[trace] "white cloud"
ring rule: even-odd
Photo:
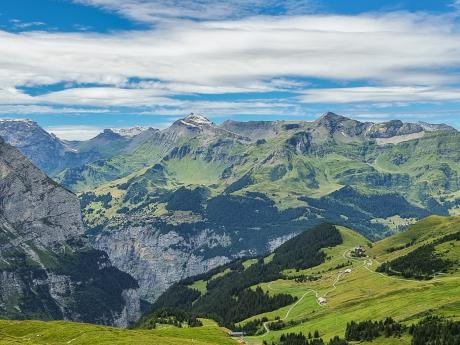
[[[95,87],[90,88],[74,88],[43,95],[34,98],[39,101],[60,104],[84,105],[97,106],[131,106],[166,105],[177,105],[178,102],[161,96],[166,93],[160,90],[150,89],[125,89],[121,88]]]
[[[460,101],[460,89],[439,88],[427,87],[357,87],[353,88],[342,88],[314,89],[306,91],[304,96],[299,97],[302,102],[309,103],[353,103],[364,102],[368,103],[377,102],[406,102],[410,103],[415,102],[435,102]]]
[[[92,138],[96,136],[103,131],[103,128],[96,127],[90,126],[80,126],[78,125],[72,126],[50,126],[45,128],[46,131],[53,134],[62,139],[69,140],[87,140]]]
[[[345,102],[349,96],[361,101],[395,102],[440,100],[444,101],[455,100],[454,94],[457,90],[450,90],[446,85],[458,81],[458,76],[449,72],[449,68],[460,66],[460,36],[456,22],[448,16],[431,16],[424,14],[391,13],[382,15],[341,16],[313,15],[290,17],[254,17],[247,19],[199,22],[181,21],[160,24],[153,30],[102,34],[85,32],[73,33],[55,33],[39,32],[17,33],[0,32],[0,104],[21,105],[33,104],[106,107],[117,106],[143,107],[149,106],[179,107],[187,102],[171,99],[172,95],[195,93],[257,92],[275,90],[298,90],[303,84],[291,81],[290,77],[317,78],[338,81],[368,81],[374,84],[375,88],[353,89],[307,90],[302,98],[303,102]],[[92,83],[108,85],[104,87],[73,88],[33,97],[18,90],[16,86],[60,83],[58,82]],[[98,0],[100,4],[109,6],[112,0]],[[142,82],[130,82],[130,78],[141,78]]]
[[[279,102],[267,100],[245,102],[220,101],[184,101],[179,107],[167,109],[163,108],[158,108],[143,112],[140,114],[159,115],[184,115],[191,112],[205,114],[210,117],[228,117],[232,115],[277,115],[296,116],[305,115],[306,110],[297,104],[285,102]]]
[[[311,11],[313,6],[309,0],[300,1],[296,0],[228,0],[224,1],[218,0],[112,0],[73,0],[73,2],[81,4],[99,7],[138,21],[152,23],[169,19],[185,18],[194,19],[211,19],[238,18],[265,13],[271,9],[276,8],[277,12],[281,14],[289,14],[294,13],[299,14]]]

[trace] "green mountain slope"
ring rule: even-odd
[[[67,322],[14,321],[0,321],[0,345],[9,345],[25,344],[34,345],[59,345],[63,344],[86,345],[92,345],[96,344],[105,345],[130,345],[134,344],[139,345],[186,345],[190,344],[201,345],[228,345],[237,344],[237,342],[228,337],[224,330],[220,329],[211,321],[204,320],[204,327],[194,328],[181,328],[166,326],[160,329],[152,330],[130,330],[100,326]]]
[[[371,243],[355,232],[343,227],[338,227],[342,242],[322,249],[325,258],[324,262],[304,268],[300,267],[282,270],[282,276],[272,280],[263,280],[248,287],[252,291],[260,291],[272,297],[290,295],[296,299],[292,303],[271,311],[260,313],[254,308],[254,315],[238,322],[234,327],[245,331],[251,334],[244,339],[251,344],[260,344],[264,341],[278,343],[282,334],[301,332],[306,335],[317,330],[325,341],[337,336],[344,337],[347,324],[351,321],[381,320],[391,317],[404,325],[414,324],[427,315],[434,314],[453,319],[460,320],[460,274],[459,247],[460,217],[430,217],[410,227],[406,232],[400,233],[379,242]],[[240,270],[243,274],[257,265],[263,265],[267,271],[277,257],[276,253],[262,259],[241,261],[216,269],[208,274],[187,279],[171,288],[160,298],[154,307],[159,308],[164,306],[167,301],[177,307],[187,300],[183,291],[196,291],[200,297],[196,300],[197,294],[190,300],[187,309],[198,314],[205,312],[200,307],[200,301],[211,297],[215,286],[225,278],[237,281],[232,272]],[[430,280],[409,279],[399,276],[375,272],[382,263],[403,257],[434,241],[438,243],[435,248],[436,255],[450,260],[453,264]],[[308,246],[302,246],[301,237],[288,241],[287,245],[296,243],[302,249],[306,259],[313,254]],[[365,254],[361,257],[353,254],[357,246],[364,248]],[[390,338],[376,341],[380,344],[393,344],[397,341]],[[410,335],[405,333],[402,339],[406,339],[410,344]],[[405,247],[408,240],[413,242],[410,246]],[[182,295],[176,294],[180,285]],[[451,239],[454,234],[458,235]]]
[[[374,240],[386,237],[431,214],[444,215],[457,214],[460,206],[459,181],[460,133],[443,126],[427,129],[420,124],[404,124],[399,121],[377,124],[359,122],[328,112],[317,121],[226,123],[217,126],[202,116],[192,115],[178,121],[141,145],[133,152],[67,171],[61,181],[70,188],[80,190],[85,225],[95,246],[107,252],[117,267],[131,274],[139,281],[142,297],[152,302],[169,286],[184,277],[196,275],[239,257],[264,254],[300,232],[326,221],[351,228]]]
[[[88,215],[90,228],[108,221],[122,209],[135,214],[148,214],[152,209],[163,210],[164,196],[184,186],[192,189],[203,185],[211,190],[207,198],[223,194],[244,195],[250,192],[261,193],[273,201],[278,209],[303,208],[303,218],[313,220],[320,217],[354,228],[372,238],[377,238],[406,226],[430,214],[448,215],[456,213],[460,202],[458,192],[460,185],[458,154],[460,147],[460,134],[452,131],[422,133],[420,138],[381,146],[372,136],[372,126],[365,136],[351,132],[349,119],[327,114],[315,124],[302,123],[293,128],[287,125],[277,130],[276,135],[257,141],[247,139],[209,123],[197,132],[184,134],[179,124],[143,145],[130,155],[117,156],[108,161],[100,161],[81,168],[67,171],[60,180],[64,185],[77,190],[94,190],[95,185],[102,185],[95,194],[109,193],[120,196],[110,207],[104,207],[98,220]],[[352,121],[354,132],[367,124]],[[159,167],[163,170],[161,178],[150,172]],[[330,129],[332,120],[335,126],[344,126],[342,131]]]

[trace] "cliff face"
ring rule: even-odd
[[[89,248],[83,234],[79,202],[75,195],[59,186],[33,165],[15,149],[0,141],[0,317],[23,319],[64,319],[122,326],[127,326],[139,317],[139,299],[137,295],[137,283],[133,278],[113,267],[106,253]]]
[[[202,254],[213,248],[225,248],[231,244],[229,236],[222,234],[218,234],[209,229],[204,229],[192,234],[182,234],[177,230],[165,232],[160,229],[154,224],[145,224],[141,226],[122,226],[116,230],[103,233],[94,238],[93,245],[101,250],[106,251],[118,268],[129,273],[138,281],[140,287],[139,291],[142,297],[153,302],[164,291],[175,282],[188,277],[203,273],[230,260],[230,257],[225,255],[225,250],[221,250],[222,254],[208,257]]]

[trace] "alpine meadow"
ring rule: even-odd
[[[183,0],[4,0],[0,5],[0,302],[0,345],[240,345],[460,345],[460,18],[459,0],[346,1],[330,0]]]

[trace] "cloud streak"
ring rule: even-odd
[[[228,0],[226,1],[214,0],[107,0],[73,0],[73,2],[80,4],[97,7],[114,12],[131,19],[142,22],[153,23],[174,19],[214,20],[219,19],[239,18],[261,14],[272,13],[274,8],[278,14],[285,15],[294,13],[299,14],[310,12],[314,6],[311,1],[285,0],[281,1],[277,0]]]
[[[378,102],[439,102],[460,101],[460,89],[450,88],[416,87],[357,87],[353,88],[340,88],[318,89],[310,90],[306,91],[304,96],[299,97],[301,101],[307,103],[359,103],[363,102],[367,103]]]

